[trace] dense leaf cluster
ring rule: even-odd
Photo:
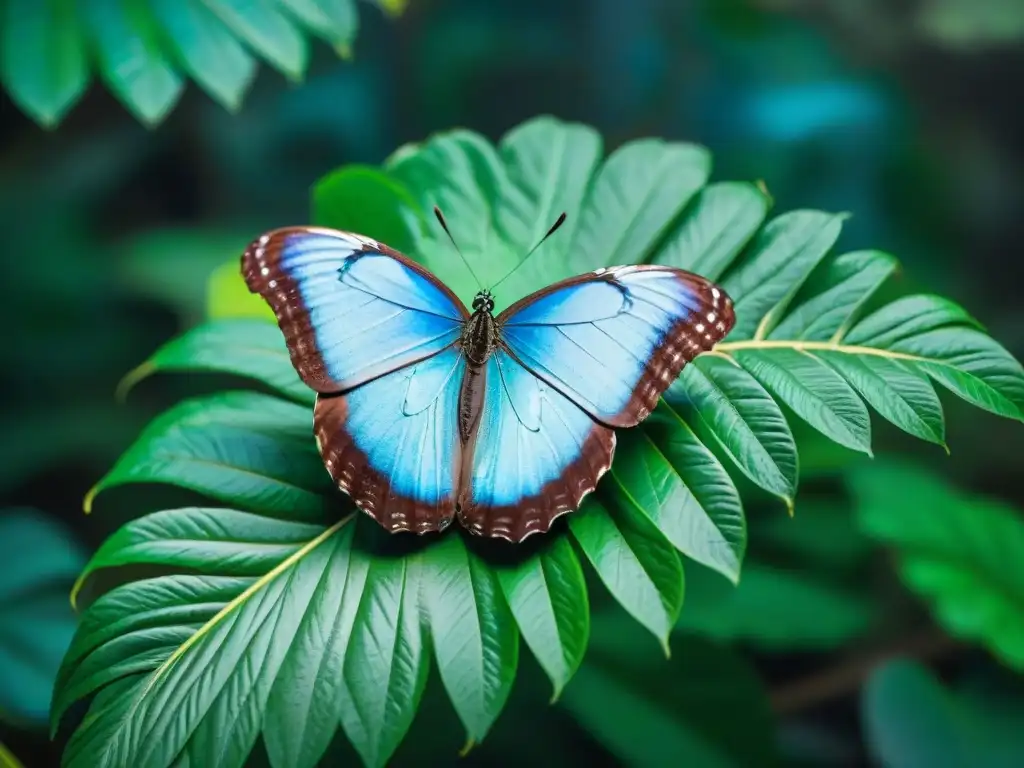
[[[688,268],[720,281],[736,302],[738,325],[723,344],[688,367],[647,422],[621,434],[615,466],[596,492],[552,534],[514,550],[482,546],[457,532],[421,539],[385,536],[333,489],[310,437],[312,394],[297,381],[277,327],[261,319],[219,320],[175,338],[130,376],[130,383],[156,372],[219,372],[255,379],[261,390],[238,389],[184,401],[156,419],[88,497],[131,483],[168,483],[195,491],[225,507],[186,507],[149,514],[123,526],[92,558],[78,585],[115,566],[158,566],[165,574],[123,583],[88,606],[59,676],[52,717],[55,729],[73,702],[95,695],[65,754],[68,766],[242,765],[260,734],[273,766],[314,766],[340,727],[368,766],[385,763],[409,729],[433,665],[471,741],[484,739],[504,705],[517,672],[521,637],[559,694],[579,668],[591,636],[586,567],[623,608],[667,648],[683,604],[685,559],[739,581],[748,530],[735,480],[745,477],[793,508],[799,472],[791,421],[798,418],[840,445],[871,454],[869,406],[907,433],[944,445],[943,415],[934,384],[985,410],[1020,421],[1024,404],[1024,369],[961,308],[937,296],[917,295],[881,303],[876,292],[897,266],[892,256],[872,251],[831,255],[843,217],[816,211],[796,211],[768,219],[768,198],[751,183],[708,183],[711,157],[701,147],[653,140],[631,141],[604,158],[601,138],[588,127],[541,118],[514,129],[496,147],[472,132],[454,131],[397,151],[380,170],[350,167],[324,178],[313,195],[315,223],[360,231],[410,253],[467,299],[477,287],[427,213],[435,203],[445,210],[456,240],[486,282],[509,271],[563,209],[570,215],[564,228],[498,292],[498,310],[519,296],[567,275],[619,263],[655,262]],[[587,705],[616,683],[587,670],[565,701],[582,722],[596,715]],[[850,624],[865,620],[852,608]]]
[[[145,124],[158,124],[172,110],[182,94],[188,75],[225,108],[236,110],[257,73],[259,56],[293,82],[303,79],[309,56],[307,35],[321,37],[346,56],[358,28],[357,0],[137,0],[7,0],[0,16],[0,76],[13,101],[45,127],[55,125],[86,92],[95,65],[108,88]],[[374,0],[390,12],[401,12],[405,0]]]

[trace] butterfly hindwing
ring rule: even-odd
[[[466,362],[457,347],[451,346],[432,357],[380,377],[344,394],[318,397],[314,415],[314,429],[321,454],[333,479],[362,509],[390,531],[409,530],[421,533],[446,528],[455,514],[456,485],[462,454],[457,428],[458,400]]]
[[[284,335],[293,364],[305,383],[320,394],[346,391],[380,375],[433,355],[455,342],[468,312],[457,297],[425,269],[383,244],[353,233],[306,227],[292,227],[271,231],[249,245],[242,258],[242,273],[250,290],[261,295],[273,310]]]
[[[527,370],[500,348],[489,357],[484,372],[484,395],[472,452],[467,454],[460,500],[460,520],[472,533],[520,541],[529,534],[547,531],[557,516],[577,509],[583,496],[593,490],[602,474],[611,466],[615,443],[614,431],[596,422],[575,404]]]
[[[561,281],[514,304],[497,317],[504,344],[514,357],[545,382],[558,390],[602,423],[615,427],[634,427],[652,411],[663,391],[676,379],[684,365],[722,340],[736,322],[731,300],[719,287],[697,275],[670,267],[645,265],[614,267]]]

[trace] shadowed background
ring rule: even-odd
[[[704,144],[714,153],[714,179],[763,179],[778,211],[809,207],[850,212],[841,248],[880,248],[902,261],[901,289],[941,293],[964,305],[1018,358],[1024,357],[1024,306],[1018,297],[1024,271],[1017,253],[1024,236],[1024,4],[1013,0],[848,1],[844,0],[499,0],[415,0],[396,19],[360,2],[360,26],[349,61],[315,40],[306,81],[298,85],[262,64],[242,106],[232,115],[191,82],[162,124],[147,130],[98,82],[51,131],[39,126],[5,94],[0,97],[0,222],[4,236],[2,420],[0,427],[0,492],[10,532],[0,545],[2,577],[52,556],[57,576],[75,573],[88,553],[136,509],[82,516],[82,497],[153,415],[177,399],[174,380],[148,383],[119,404],[113,394],[120,378],[171,336],[217,310],[210,276],[262,230],[309,221],[309,188],[321,175],[345,163],[379,163],[398,146],[450,127],[466,126],[494,140],[523,120],[543,112],[591,124],[603,134],[608,152],[629,139],[649,135]],[[923,612],[900,588],[883,554],[873,552],[827,484],[815,486],[814,468],[839,466],[848,456],[800,432],[801,465],[809,474],[791,523],[777,508],[750,506],[752,556],[789,568],[794,537],[803,537],[802,552],[825,551],[801,564],[801,583],[844,581],[843,600],[797,594],[765,582],[726,618],[694,618],[698,632],[736,643],[765,680],[779,719],[778,738],[789,764],[861,765],[871,752],[859,689],[875,661],[899,654],[935,659],[942,675],[972,674],[1012,693],[984,697],[1024,710],[1016,682],[978,650],[958,648],[940,633],[916,631],[866,643],[863,616],[896,605]],[[14,639],[0,650],[0,714],[0,738],[29,765],[55,765],[60,751],[37,725],[46,712],[53,669],[71,632],[63,586],[27,617],[0,612],[0,632]],[[1018,424],[988,417],[946,399],[952,457],[879,425],[876,454],[903,453],[958,485],[1024,507],[1018,475],[1024,440]],[[796,618],[780,638],[770,638],[771,607],[791,606]],[[594,741],[581,737],[577,754],[616,764]],[[758,610],[765,619],[737,630],[737,618]],[[514,694],[503,720],[526,717]],[[47,547],[39,556],[10,542],[38,541]],[[538,754],[560,759],[554,748],[527,750],[510,762]],[[831,571],[843,556],[855,565],[839,578]],[[896,688],[912,691],[914,671],[895,670],[910,676]],[[706,606],[720,602],[715,584],[705,594]],[[415,756],[415,727],[402,752]],[[805,528],[773,536],[782,524]]]

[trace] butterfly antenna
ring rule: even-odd
[[[540,240],[535,244],[512,270],[507,273],[496,283],[491,288],[492,292],[499,285],[516,272],[537,250],[541,245],[563,225],[566,219],[566,213],[563,212]]]
[[[477,275],[471,264],[458,246],[453,236],[439,207],[435,205],[433,210],[436,217],[457,252],[460,256],[480,288],[484,285]]]

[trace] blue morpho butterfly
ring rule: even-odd
[[[456,516],[471,533],[518,542],[535,533],[547,531],[557,517],[576,509],[612,464],[616,428],[633,427],[646,418],[685,364],[723,339],[735,322],[732,302],[722,289],[696,274],[670,267],[650,265],[612,267],[565,279],[516,302],[495,317],[491,291],[481,289],[472,301],[472,312],[428,270],[388,246],[358,234],[315,227],[290,227],[270,231],[249,245],[242,258],[242,271],[249,289],[265,298],[276,316],[298,375],[318,394],[313,415],[316,442],[329,474],[360,508],[388,530],[423,533],[445,529]],[[565,220],[564,213],[544,237],[550,236]],[[443,228],[452,237],[439,210],[434,211]]]

